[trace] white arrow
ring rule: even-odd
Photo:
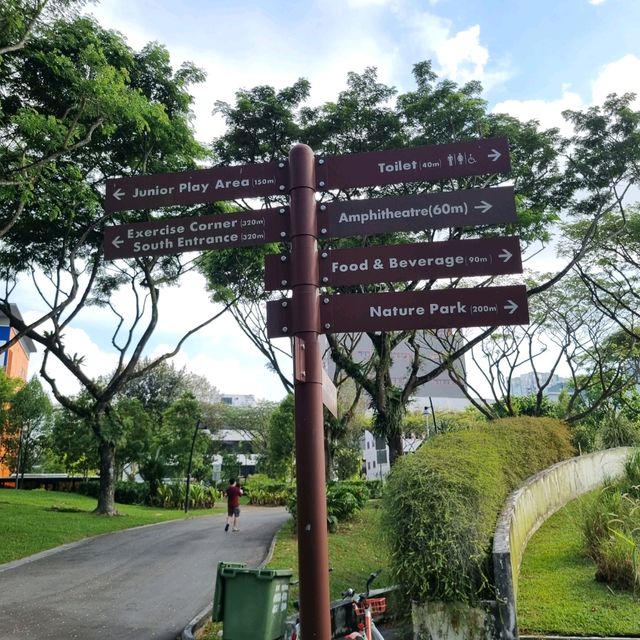
[[[511,258],[513,254],[506,249],[502,249],[504,250],[499,254],[498,258],[499,256],[505,263],[509,261]]]
[[[518,305],[514,302],[511,300],[507,300],[508,303],[504,308],[509,311],[509,314],[513,314],[518,308]]]
[[[126,195],[125,194],[125,192],[120,188],[118,188],[118,190],[112,193],[113,197],[117,199],[117,200],[121,200],[122,196]]]
[[[488,156],[491,160],[495,162],[496,161],[501,157],[501,153],[498,151],[494,149],[492,149]]]
[[[480,212],[485,213],[490,209],[491,209],[493,205],[483,200],[482,199],[481,204],[477,205],[474,206],[475,209],[479,209],[483,210]]]
[[[120,239],[120,236],[116,236],[112,241],[112,243],[116,248],[120,248],[121,245],[124,244],[124,240]]]

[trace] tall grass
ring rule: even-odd
[[[583,527],[586,552],[596,565],[596,579],[616,588],[631,591],[636,594],[640,593],[640,451],[636,451],[626,463],[626,475],[621,481],[608,484],[585,512]]]

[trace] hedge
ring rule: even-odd
[[[115,485],[115,491],[114,498],[115,502],[122,504],[132,504],[143,505],[148,502],[149,492],[149,486],[147,482],[140,483],[124,481],[117,481]],[[100,483],[97,481],[87,481],[79,484],[75,492],[97,499],[100,491]]]
[[[337,524],[352,519],[365,505],[370,497],[369,490],[366,481],[355,480],[351,481],[337,481],[328,483],[326,491],[327,509],[327,524],[330,531],[334,531]],[[287,508],[296,522],[297,517],[297,497],[294,490],[287,500]]]
[[[481,599],[493,598],[490,570],[490,551],[497,518],[509,493],[531,475],[575,454],[567,426],[556,419],[521,417],[502,419],[463,431],[442,434],[429,440],[416,452],[399,459],[390,472],[383,498],[383,527],[390,552],[390,564],[394,579],[408,598],[418,602],[434,601],[459,602],[474,605]]]

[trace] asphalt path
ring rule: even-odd
[[[204,516],[122,531],[89,539],[29,558],[0,566],[0,640],[174,640],[189,622],[212,602],[217,562],[245,562],[248,568],[257,568],[267,557],[274,535],[289,516],[283,508],[243,507],[240,522],[241,532],[224,532],[224,515]]]

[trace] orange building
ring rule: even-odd
[[[27,381],[30,354],[36,351],[32,340],[28,337],[24,337],[6,351],[0,353],[0,365],[4,368],[6,376],[20,378]],[[9,319],[5,314],[0,311],[0,345],[6,344],[17,333],[10,325]],[[10,475],[10,470],[0,462],[0,477],[5,477]],[[21,317],[17,305],[11,304],[12,312],[19,317]]]

